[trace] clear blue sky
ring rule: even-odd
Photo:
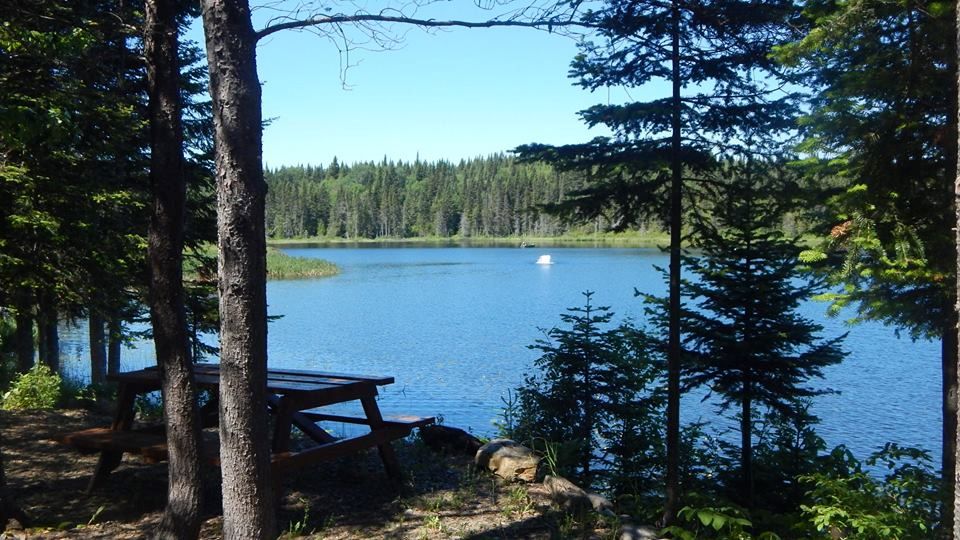
[[[524,28],[457,29],[427,33],[415,28],[404,29],[407,35],[399,49],[375,52],[359,50],[351,53],[352,68],[346,73],[347,90],[342,86],[339,51],[326,40],[306,32],[282,31],[263,40],[258,49],[258,66],[263,88],[263,117],[274,119],[264,133],[264,162],[269,166],[329,163],[334,156],[347,163],[388,158],[396,160],[457,160],[507,150],[530,141],[555,144],[583,142],[606,132],[600,129],[588,130],[576,114],[579,110],[618,96],[608,96],[607,91],[592,93],[573,85],[566,72],[578,48],[570,38]],[[445,4],[441,16],[478,21],[490,13],[471,7],[471,2],[459,0]],[[190,36],[203,42],[198,28]]]

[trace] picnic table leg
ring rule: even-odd
[[[378,451],[387,473],[390,479],[395,483],[399,484],[401,477],[401,471],[390,440],[378,445]],[[381,413],[375,399],[375,395],[361,398],[361,403],[372,432],[385,427]]]
[[[115,431],[125,431],[131,428],[135,414],[134,406],[136,393],[129,385],[121,384],[118,391],[117,410],[111,429]],[[92,492],[103,483],[112,471],[118,467],[122,459],[123,452],[114,450],[102,450],[99,459],[86,491],[88,494]]]
[[[294,404],[287,398],[282,396],[275,400],[270,400],[273,409],[275,426],[272,444],[272,451],[275,453],[287,452],[290,448],[290,441],[293,419],[293,415],[295,411]]]

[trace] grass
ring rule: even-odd
[[[267,259],[268,279],[283,280],[328,277],[338,274],[340,270],[336,265],[326,260],[291,256],[271,246],[267,251]]]
[[[328,261],[314,258],[296,257],[287,254],[275,247],[267,247],[267,278],[277,280],[303,279],[329,277],[339,274],[340,270],[336,265]],[[197,277],[197,266],[189,262],[184,266],[184,271],[187,277]],[[211,258],[216,256],[216,246],[210,245],[204,248],[203,254]]]

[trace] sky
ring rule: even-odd
[[[409,28],[399,48],[383,51],[353,51],[350,56],[351,67],[342,79],[340,52],[328,40],[307,32],[283,31],[261,40],[258,49],[258,67],[263,89],[263,115],[271,121],[264,133],[264,164],[269,167],[304,164],[328,164],[335,156],[342,163],[383,160],[458,160],[505,151],[524,143],[564,144],[582,142],[607,133],[601,128],[588,129],[576,113],[595,104],[623,98],[604,91],[592,93],[573,85],[575,81],[567,76],[571,60],[577,52],[576,42],[568,37],[525,28],[459,29],[430,32]],[[477,21],[490,13],[472,7],[470,0],[453,0],[442,5],[442,12],[428,15]],[[187,37],[203,42],[198,23]],[[255,14],[255,29],[263,26],[262,12]]]

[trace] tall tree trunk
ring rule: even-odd
[[[682,203],[681,120],[680,42],[680,22],[681,14],[678,2],[674,0],[671,8],[672,23],[671,35],[672,47],[672,83],[671,190],[669,219],[670,235],[669,290],[669,323],[667,373],[666,448],[667,456],[666,479],[666,499],[662,525],[670,525],[674,522],[678,508],[680,492],[679,481],[680,427],[680,379],[681,345],[680,318],[681,296],[680,292],[681,270],[681,255],[680,251]]]
[[[947,306],[942,336],[943,418],[942,478],[945,493],[942,520],[942,529],[946,539],[960,539],[960,524],[957,524],[957,499],[960,495],[957,465],[958,439],[958,416],[960,412],[958,405],[958,390],[960,386],[958,367],[960,360],[957,301],[960,296],[960,281],[958,281],[958,287]],[[954,189],[953,209],[960,226],[960,205],[957,200],[960,195],[960,119],[960,73],[958,57],[960,48],[960,4],[957,4],[953,30],[956,37],[952,43],[954,49],[949,68],[954,74],[953,81],[955,85],[950,94],[951,113],[947,125],[949,141],[947,155],[953,159],[950,165],[957,174],[957,184]],[[953,258],[958,261],[957,279],[960,280],[960,237],[956,236],[957,240],[953,244]]]
[[[218,284],[220,296],[221,340],[220,429],[223,482],[224,537],[234,539],[274,538],[276,534],[273,489],[270,476],[270,448],[268,442],[266,388],[267,357],[265,205],[266,186],[263,178],[262,161],[261,91],[256,69],[256,38],[251,22],[247,0],[201,0],[215,127],[218,204]]]
[[[28,371],[33,367],[34,361],[34,343],[33,326],[34,328],[33,307],[30,293],[22,292],[16,295],[16,314],[15,318],[16,328],[15,336],[16,342],[17,371],[21,373]]]
[[[177,0],[148,0],[145,7],[145,54],[147,58],[151,144],[150,176],[153,196],[153,208],[148,235],[148,251],[151,271],[150,304],[156,353],[160,369],[169,460],[168,473],[168,500],[160,525],[159,538],[188,539],[198,537],[201,523],[201,440],[199,414],[192,370],[192,361],[187,328],[182,272],[182,260],[186,190],[183,158],[182,117],[179,88]]]
[[[954,429],[953,444],[954,452],[952,456],[943,455],[952,465],[953,474],[952,479],[953,502],[952,511],[948,510],[949,504],[945,505],[943,528],[950,528],[954,539],[960,538],[960,482],[960,468],[956,465],[960,457],[960,431]],[[954,300],[953,313],[955,317],[960,310],[960,143],[956,149],[955,178],[954,193],[955,231],[956,267],[956,293]],[[954,103],[960,102],[960,34],[960,1],[955,5],[955,61],[953,66],[956,79],[958,83],[954,93]],[[955,108],[953,118],[953,131],[947,136],[954,137],[960,142],[960,108]],[[955,327],[945,330],[954,335],[955,360],[960,363],[960,338],[955,337],[960,330],[955,323]],[[960,369],[955,363],[953,367],[955,388],[960,385],[960,380],[956,380],[960,375]],[[960,423],[960,408],[955,408],[955,415],[953,419],[954,427]],[[945,476],[945,480],[949,481],[951,477]],[[944,474],[947,468],[944,461]],[[947,436],[946,429],[943,436]]]
[[[110,318],[108,324],[107,370],[109,375],[114,375],[120,372],[123,333],[122,322],[118,314],[113,314]]]
[[[942,452],[941,457],[943,485],[945,489],[944,514],[942,518],[945,523],[952,523],[954,518],[952,504],[954,496],[954,480],[956,473],[956,465],[955,461],[957,446],[958,385],[957,360],[958,349],[957,338],[957,315],[952,307],[955,302],[951,302],[946,311],[947,316],[945,321],[941,340],[942,378]]]
[[[744,394],[741,398],[741,419],[740,423],[741,435],[741,453],[740,457],[742,480],[742,504],[750,510],[753,506],[753,478],[752,455],[752,405],[751,401],[752,389],[749,381],[745,381],[743,390]]]
[[[104,383],[106,379],[107,362],[106,353],[106,343],[104,329],[105,324],[102,316],[96,309],[91,307],[89,314],[88,325],[89,347],[91,383],[96,384]]]
[[[50,368],[53,372],[58,373],[60,368],[59,353],[58,316],[56,307],[48,297],[41,299],[39,307],[38,326],[38,337],[40,356],[40,360]]]

